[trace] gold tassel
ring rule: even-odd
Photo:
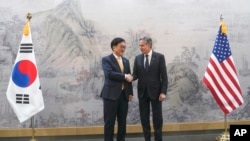
[[[29,26],[29,22],[27,22],[24,27],[23,30],[23,34],[26,36],[28,36],[30,32],[29,29],[30,29]]]
[[[222,22],[221,25],[221,32],[224,34],[228,33],[227,32],[226,26],[224,22]]]

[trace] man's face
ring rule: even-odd
[[[113,49],[114,53],[118,56],[123,56],[126,46],[125,42],[120,42],[120,43],[113,47]]]
[[[143,54],[148,54],[150,52],[151,48],[151,46],[150,45],[145,42],[147,41],[141,40],[139,42],[140,49]]]

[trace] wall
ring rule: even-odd
[[[154,50],[160,52],[165,55],[169,79],[169,86],[167,98],[163,103],[164,123],[171,123],[213,121],[221,121],[224,117],[222,112],[217,105],[210,93],[204,86],[201,81],[212,50],[220,22],[219,18],[222,13],[227,26],[230,45],[237,68],[245,102],[241,107],[227,116],[231,120],[243,120],[250,119],[249,93],[250,89],[249,82],[250,70],[248,66],[250,56],[248,56],[250,40],[248,40],[250,33],[250,9],[246,6],[250,4],[249,0],[212,0],[208,1],[194,0],[134,0],[94,0],[90,1],[70,0],[10,0],[6,1],[0,0],[0,75],[0,128],[18,127],[23,128],[30,126],[30,120],[20,124],[7,101],[5,95],[11,71],[22,35],[22,30],[27,12],[31,12],[33,16],[31,23],[32,36],[34,45],[45,104],[45,110],[35,116],[35,127],[94,126],[103,124],[102,101],[99,96],[103,82],[103,74],[100,63],[101,57],[110,53],[110,41],[115,37],[120,36],[126,39],[127,47],[125,57],[129,58],[132,68],[135,55],[139,54],[138,43],[139,36],[150,35],[154,41]],[[128,124],[140,124],[136,87],[137,83],[133,82],[135,96],[129,107]]]

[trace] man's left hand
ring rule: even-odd
[[[159,101],[163,101],[166,97],[166,94],[162,93],[161,93],[159,97]]]

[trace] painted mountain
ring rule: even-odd
[[[38,116],[37,121],[37,125],[48,126],[55,126],[55,124],[67,124],[72,123],[79,124],[89,124],[91,121],[84,123],[84,120],[88,119],[89,115],[83,110],[84,106],[81,106],[84,101],[91,99],[99,99],[100,90],[102,86],[103,78],[103,74],[100,65],[101,52],[97,42],[96,29],[95,31],[94,23],[84,18],[80,5],[78,0],[66,0],[53,9],[36,13],[32,13],[31,25],[33,42],[35,46],[35,51],[43,93],[45,101],[45,110],[41,113],[45,116]],[[20,19],[16,14],[10,21],[0,23],[2,29],[2,39],[1,55],[0,59],[1,63],[7,67],[3,67],[2,75],[6,81],[0,84],[6,88],[9,77],[11,68],[16,56],[17,48],[21,38],[21,32],[25,21]],[[17,123],[13,112],[6,102],[5,110],[0,110],[6,114],[6,107],[8,110],[7,115],[12,117],[8,119],[14,124]],[[60,117],[64,119],[71,119],[71,121],[64,122],[57,120],[59,122],[51,121],[51,118],[55,118]],[[0,12],[5,14],[10,13],[10,9],[5,9]],[[3,123],[10,127],[9,121],[3,121]],[[21,126],[25,126],[30,122],[28,121]],[[85,102],[88,106],[92,107],[92,105]],[[102,116],[98,115],[96,121]],[[58,116],[62,114],[64,116]]]
[[[93,1],[71,0],[53,0],[35,1],[9,0],[7,4],[2,2],[0,8],[0,92],[0,127],[30,127],[30,121],[20,124],[9,104],[5,95],[12,67],[15,60],[22,33],[22,29],[25,22],[25,12],[31,9],[32,13],[31,25],[32,35],[45,105],[45,110],[35,116],[35,127],[41,127],[84,126],[103,125],[103,105],[100,95],[104,78],[101,66],[101,57],[110,53],[110,42],[113,37],[120,36],[126,39],[127,45],[125,55],[130,61],[131,69],[133,68],[133,62],[136,55],[141,54],[137,43],[140,37],[147,35],[153,37],[153,49],[165,55],[169,85],[167,98],[163,103],[164,123],[211,121],[223,121],[223,114],[210,93],[201,81],[210,56],[216,34],[218,30],[217,19],[223,10],[228,23],[229,39],[236,65],[242,64],[239,70],[239,78],[245,102],[243,106],[228,115],[229,120],[244,120],[250,118],[249,102],[250,96],[248,59],[249,41],[245,38],[249,36],[249,8],[244,6],[247,0],[233,1],[228,2],[224,0],[219,2],[215,0],[203,2],[198,0],[176,1],[167,0],[163,1],[155,1],[147,0],[143,3],[134,0],[132,5],[129,1],[109,1],[97,0]],[[128,124],[140,124],[137,91],[137,83],[133,81],[134,99],[129,103]],[[212,12],[209,7],[215,7]],[[149,11],[144,7],[151,7]]]
[[[47,11],[33,14],[32,24],[33,26],[33,38],[34,44],[41,45],[36,47],[39,49],[37,53],[41,53],[40,64],[43,69],[47,69],[49,67],[61,73],[66,72],[79,71],[83,69],[89,69],[91,64],[96,56],[100,56],[100,50],[97,48],[96,33],[94,25],[89,21],[83,18],[80,5],[77,1],[73,0],[69,1],[65,1],[59,5],[54,9]]]

